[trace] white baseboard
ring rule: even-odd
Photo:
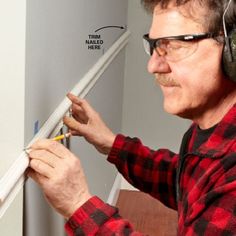
[[[107,203],[111,205],[116,205],[119,195],[120,190],[121,188],[121,184],[122,176],[118,173],[115,179],[113,186],[111,190],[108,198]]]
[[[121,189],[129,190],[138,191],[140,191],[138,189],[134,187],[122,177],[121,178]]]
[[[131,190],[138,191],[139,191],[138,189],[134,187],[130,184],[123,178],[121,174],[118,173],[115,179],[113,186],[111,190],[108,198],[107,203],[111,205],[116,205],[119,195],[121,189]]]

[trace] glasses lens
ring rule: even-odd
[[[155,50],[158,52],[159,51],[165,52],[165,58],[170,61],[178,61],[190,56],[196,51],[198,46],[198,42],[196,41],[186,41],[171,39],[161,39],[158,44],[158,46]],[[160,48],[159,50],[157,49]]]
[[[143,43],[144,47],[146,53],[150,56],[152,55],[154,50],[156,51],[157,55],[162,56],[168,60],[169,61],[178,61],[190,56],[197,50],[198,44],[198,40],[185,40],[172,38],[168,38],[150,39],[148,35],[144,35],[143,39]]]
[[[147,39],[143,38],[143,44],[145,52],[150,56],[152,55],[152,50],[150,44]]]

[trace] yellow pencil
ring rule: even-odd
[[[62,139],[70,137],[72,135],[69,131],[68,133],[54,137],[53,139],[52,137],[52,140],[57,141],[62,140]],[[25,151],[28,155],[31,149],[29,148],[31,147],[26,147],[28,148],[24,148],[23,151]]]
[[[67,138],[71,136],[71,133],[70,132],[68,133],[57,136],[53,138],[52,139],[52,140],[57,141],[61,140],[65,138]]]

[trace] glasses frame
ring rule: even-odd
[[[195,34],[191,34],[172,36],[162,37],[154,39],[150,38],[148,34],[143,35],[143,38],[144,44],[145,45],[147,41],[149,44],[150,52],[148,52],[147,48],[144,46],[144,47],[147,54],[151,56],[158,46],[158,42],[164,39],[171,40],[178,40],[187,42],[190,41],[195,41],[210,38],[214,38],[220,34],[216,33],[206,32],[208,33]]]

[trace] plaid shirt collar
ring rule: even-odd
[[[236,130],[236,103],[228,112],[217,126],[207,141],[200,146],[198,150],[194,153],[192,154],[198,154],[196,155],[201,156],[213,158],[219,158],[223,156],[227,153],[228,153],[230,148],[232,148],[232,145],[235,144]],[[193,136],[196,131],[197,124],[195,123],[194,122],[190,129],[193,129]],[[234,148],[236,151],[236,146]]]

